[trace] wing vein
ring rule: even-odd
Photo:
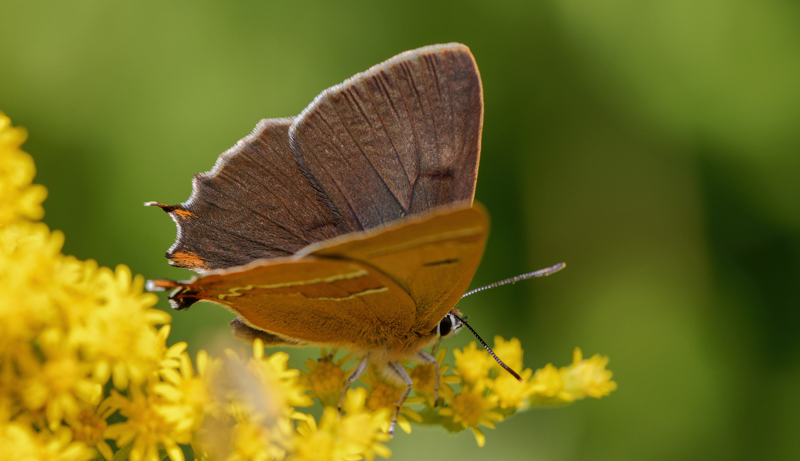
[[[415,155],[417,158],[417,171],[415,172],[415,176],[412,187],[412,193],[415,186],[420,175],[421,165],[421,152],[422,146],[420,142],[414,117],[410,116],[413,112],[411,111],[405,94],[401,87],[401,92],[406,111],[409,115],[409,120],[414,140],[415,149]],[[422,113],[421,102],[419,99],[419,95],[416,91],[413,78],[410,74],[406,62],[399,66],[399,67],[405,75],[412,88],[417,96],[417,100],[420,101],[420,106]]]
[[[355,210],[349,196],[345,193],[336,180],[329,172],[328,169],[321,169],[329,178],[329,182],[335,186],[341,195],[344,197],[351,214],[355,219],[362,231],[365,227]],[[326,126],[331,134],[335,133],[329,122],[323,115],[321,110],[318,115],[319,117]],[[334,147],[342,159],[350,165],[345,155],[334,144]],[[320,159],[315,156],[318,163]],[[341,118],[337,110],[337,114],[341,120]]]
[[[358,142],[357,138],[353,135],[349,127],[346,123],[342,123],[347,133],[351,138],[362,156],[367,162],[398,205],[402,210],[407,211],[395,195],[392,189],[382,176],[370,157]],[[346,98],[350,99],[352,103],[361,115],[369,127],[369,121],[362,107],[358,103],[355,97],[348,92],[343,92]],[[334,104],[332,106],[341,120],[344,121],[344,118]]]
[[[408,177],[408,173],[398,150],[395,145],[391,135],[383,118],[371,94],[371,92],[367,91],[367,96],[371,104],[375,110],[375,112],[380,121],[383,131],[386,135],[395,157],[398,163],[403,170],[407,179]],[[407,215],[409,211],[408,207],[404,205],[405,199],[404,199],[400,206]],[[389,100],[393,110],[395,109],[391,103],[391,98],[387,90],[385,93],[387,100]],[[379,88],[384,89],[380,81],[380,77],[375,80],[378,84]],[[393,191],[392,191],[390,187],[390,191],[397,201],[400,202]],[[377,75],[382,75],[382,72]]]
[[[221,195],[230,199],[234,203],[250,211],[256,215],[261,217],[278,228],[286,232],[291,235],[298,237],[297,235],[283,224],[275,220],[269,216],[253,208],[248,204],[243,203],[233,196],[225,194],[220,188],[213,184],[210,180],[203,185],[217,192]],[[215,203],[212,205],[223,211],[224,209]],[[206,200],[205,202],[211,205],[213,203]],[[244,174],[250,174],[245,172]]]

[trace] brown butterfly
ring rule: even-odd
[[[155,280],[148,283],[152,290],[175,289],[169,296],[173,308],[183,309],[202,299],[223,305],[240,316],[231,323],[236,336],[250,341],[259,338],[267,345],[313,345],[343,347],[363,357],[343,392],[370,363],[407,387],[397,403],[398,410],[411,388],[411,379],[398,361],[404,359],[436,364],[436,359],[422,348],[466,325],[455,306],[467,288],[480,262],[487,238],[488,220],[484,209],[473,202],[479,160],[483,110],[481,79],[471,51],[461,43],[430,46],[402,53],[321,93],[298,117],[262,120],[253,132],[220,156],[211,172],[195,175],[192,195],[185,204],[171,206],[149,201],[169,213],[179,229],[177,239],[166,255],[172,265],[191,269],[201,274],[186,282]]]

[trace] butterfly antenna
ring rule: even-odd
[[[489,289],[527,279],[546,276],[550,275],[563,269],[567,265],[563,262],[550,267],[532,272],[523,274],[474,289],[464,294],[461,298],[464,298],[473,294]]]
[[[470,330],[481,343],[491,356],[496,360],[499,365],[507,371],[519,381],[522,382],[522,378],[513,370],[509,367],[499,358],[471,326],[467,323],[465,319],[453,314],[459,321]]]

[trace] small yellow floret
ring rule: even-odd
[[[495,378],[491,385],[491,391],[498,396],[500,409],[522,409],[528,407],[528,398],[533,392],[533,385],[530,380],[533,373],[531,369],[526,369],[521,373],[522,383],[510,374],[503,370],[499,372],[499,376]]]
[[[520,340],[516,338],[512,338],[507,341],[499,335],[494,337],[494,344],[493,351],[507,366],[518,373],[522,373],[523,361],[523,351]],[[496,361],[492,364],[498,373],[507,373]]]
[[[44,214],[41,204],[46,197],[47,191],[43,186],[31,184],[35,174],[35,168],[32,157],[20,149],[27,137],[27,132],[22,128],[12,127],[10,119],[0,111],[0,225],[6,224],[21,220],[40,220]]]
[[[612,373],[604,368],[608,362],[608,357],[596,355],[587,360],[583,360],[580,348],[575,348],[573,356],[573,363],[567,367],[557,368],[550,364],[536,372],[532,380],[533,388],[533,402],[544,405],[562,405],[588,397],[599,398],[609,395],[617,386],[615,382],[611,381]]]
[[[613,373],[605,368],[610,358],[596,354],[589,359],[583,360],[581,350],[575,347],[572,365],[568,367],[563,376],[565,392],[569,393],[575,400],[584,398],[585,397],[600,398],[608,395],[617,388],[617,384],[611,380]]]
[[[391,452],[383,443],[390,439],[382,428],[389,422],[390,413],[388,409],[382,409],[378,411],[369,411],[366,407],[367,393],[366,389],[358,388],[349,391],[344,406],[345,414],[340,418],[335,408],[326,407],[318,425],[312,416],[306,417],[297,427],[298,437],[294,454],[289,457],[290,461],[319,460],[355,460],[362,459],[373,460],[376,455],[386,458],[391,457]]]
[[[484,445],[485,439],[484,434],[477,428],[478,424],[494,429],[495,423],[504,420],[503,415],[496,411],[499,399],[497,395],[485,392],[485,385],[480,382],[473,387],[464,386],[461,393],[455,396],[450,407],[439,410],[439,415],[450,419],[453,423],[472,429],[479,447]]]
[[[11,423],[6,425],[0,425],[0,445],[4,459],[16,460],[45,461],[53,460],[64,461],[89,461],[95,457],[95,452],[83,443],[73,440],[71,432],[68,428],[62,426],[56,432],[42,431],[36,431],[26,425],[18,423]]]
[[[309,359],[306,363],[308,371],[307,376],[314,396],[317,397],[324,406],[337,406],[342,393],[344,389],[344,385],[347,377],[340,364],[335,363],[331,355],[325,355],[318,360]]]
[[[454,349],[455,361],[455,371],[463,380],[466,384],[474,384],[488,377],[490,371],[496,362],[489,355],[484,349],[478,349],[475,342],[472,342],[462,350]]]

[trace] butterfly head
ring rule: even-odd
[[[469,329],[480,342],[491,356],[496,360],[498,364],[518,380],[522,382],[522,378],[513,370],[506,365],[492,350],[478,334],[466,321],[466,316],[462,316],[461,312],[457,308],[453,308],[437,325],[434,330],[437,340],[434,346],[434,352],[438,345],[438,340],[453,334],[463,327]]]

